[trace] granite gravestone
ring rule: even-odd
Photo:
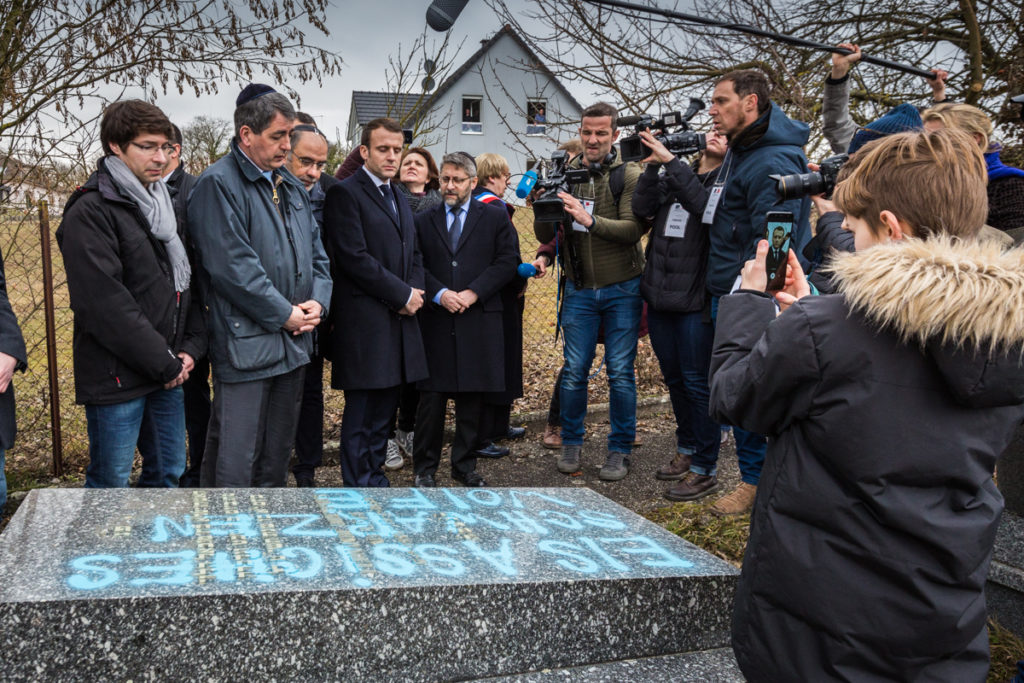
[[[736,569],[588,489],[395,489],[153,490],[37,490],[29,494],[0,541],[0,615],[6,677],[167,678],[466,679],[726,647]]]

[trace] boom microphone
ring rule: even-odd
[[[468,0],[434,0],[427,9],[426,16],[426,22],[433,29],[440,32],[445,32],[449,30],[461,12],[467,4]]]

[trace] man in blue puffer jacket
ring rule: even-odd
[[[810,136],[807,124],[789,119],[782,110],[769,100],[769,83],[764,75],[754,70],[740,70],[725,74],[716,84],[709,113],[718,131],[729,139],[729,152],[719,171],[702,220],[710,226],[710,249],[708,263],[708,289],[712,297],[712,318],[717,312],[717,300],[733,290],[744,263],[755,256],[757,242],[765,237],[766,216],[769,211],[790,211],[794,217],[791,247],[799,256],[811,237],[809,221],[810,199],[806,198],[779,203],[775,189],[776,183],[770,176],[807,172],[807,160],[802,149]],[[737,489],[716,503],[711,511],[723,515],[740,514],[751,510],[766,450],[765,438],[738,429],[734,431],[742,481]]]

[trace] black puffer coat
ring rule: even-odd
[[[643,218],[654,217],[654,223],[646,251],[646,262],[640,286],[642,296],[651,308],[659,311],[684,313],[703,310],[705,303],[707,265],[709,244],[708,227],[702,224],[702,216],[709,194],[708,186],[714,183],[714,173],[697,175],[690,167],[684,165],[676,158],[664,166],[665,172],[659,175],[660,164],[649,164],[639,179],[633,196],[632,209],[637,216]],[[675,201],[689,214],[684,237],[668,237],[665,233],[667,219]]]
[[[806,297],[776,318],[773,302],[763,295],[741,292],[721,299],[712,364],[711,407],[714,418],[769,437],[769,447],[753,510],[751,532],[735,603],[732,644],[740,667],[750,681],[984,681],[989,667],[984,586],[1003,501],[991,478],[995,464],[1024,415],[1024,250],[1003,252],[997,244],[976,242],[957,244],[938,238],[926,241],[908,240],[836,257],[833,267],[840,295]]]

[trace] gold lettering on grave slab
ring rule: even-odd
[[[196,577],[199,584],[204,585],[213,579],[213,572],[212,561],[215,552],[213,538],[210,531],[209,514],[209,498],[206,491],[194,490],[192,494],[192,515],[195,538],[197,548],[196,567]]]

